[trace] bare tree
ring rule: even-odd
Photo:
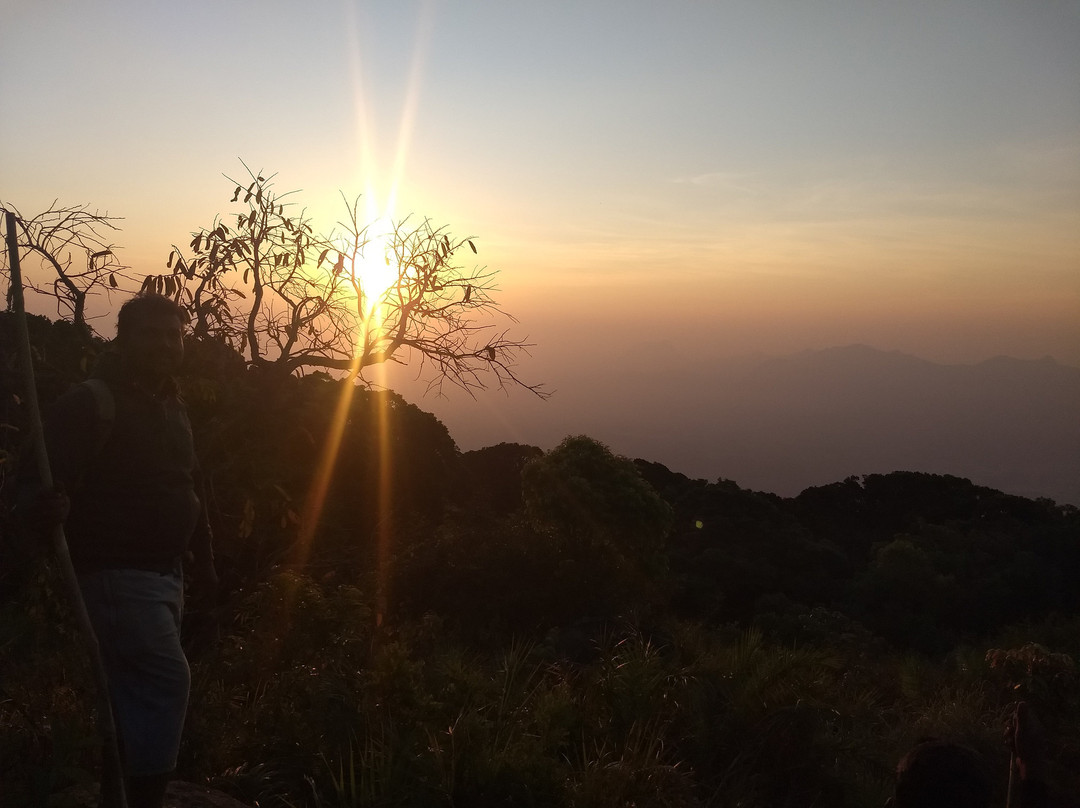
[[[70,319],[77,327],[90,332],[86,309],[88,299],[98,293],[126,287],[134,281],[129,268],[120,261],[116,254],[117,247],[106,238],[110,231],[119,231],[117,223],[121,218],[89,209],[89,205],[61,206],[55,200],[47,210],[31,218],[24,217],[12,204],[0,204],[5,209],[16,215],[19,251],[38,257],[45,272],[25,272],[24,285],[28,291],[55,298],[58,315]]]
[[[413,225],[408,219],[392,224],[388,234],[375,234],[358,217],[358,204],[345,201],[347,218],[327,236],[317,234],[305,212],[273,189],[273,177],[249,171],[249,182],[231,181],[235,188],[232,200],[242,211],[193,233],[188,257],[175,246],[166,264],[172,273],[147,277],[143,287],[169,295],[190,308],[196,335],[216,335],[243,355],[249,364],[291,373],[303,369],[341,370],[354,376],[376,363],[420,361],[421,369],[431,368],[430,387],[441,391],[447,381],[471,392],[493,383],[500,387],[521,386],[544,398],[543,386],[524,383],[517,373],[517,360],[531,345],[497,328],[490,318],[505,315],[494,300],[496,272],[477,266],[468,269],[459,262],[459,255],[477,253],[472,238],[456,238],[425,220]],[[384,262],[390,271],[388,281],[375,289],[363,269],[372,260]]]

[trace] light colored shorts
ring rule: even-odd
[[[88,612],[102,652],[126,776],[156,775],[173,771],[176,766],[190,688],[190,670],[180,642],[180,630],[183,602],[183,579],[178,567],[175,573],[167,573],[130,569],[106,569],[78,575],[79,581]]]

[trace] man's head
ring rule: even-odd
[[[898,763],[896,789],[892,805],[896,808],[987,808],[991,800],[991,784],[984,762],[973,750],[963,745],[937,740],[930,740],[917,745]]]
[[[158,381],[178,372],[183,360],[183,330],[189,319],[184,309],[168,297],[152,294],[140,294],[126,302],[120,309],[117,322],[117,344],[125,369],[135,377]]]

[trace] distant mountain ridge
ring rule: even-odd
[[[660,459],[672,468],[710,478],[719,474],[745,486],[792,496],[808,486],[823,484],[856,475],[904,470],[956,475],[993,488],[1030,497],[1048,497],[1063,503],[1080,504],[1080,370],[1049,359],[1031,360],[997,357],[972,365],[942,365],[904,353],[854,345],[769,358],[722,364],[699,374],[697,390],[664,389],[665,395],[638,396],[652,426],[647,437],[617,417],[607,427],[624,435],[639,457]],[[640,425],[641,410],[635,408],[634,419]]]

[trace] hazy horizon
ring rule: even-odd
[[[440,419],[463,452],[504,442],[530,444],[548,451],[569,435],[586,434],[607,444],[616,454],[657,462],[692,478],[733,480],[743,487],[792,496],[806,488],[873,473],[912,471],[959,476],[1010,493],[1080,504],[1080,368],[1053,360],[994,357],[971,363],[938,363],[907,353],[853,344],[781,355],[718,359],[694,375],[683,369],[666,384],[643,373],[630,374],[611,364],[575,378],[561,377],[563,385],[548,402],[493,390],[479,392],[474,400],[458,390],[443,398],[426,392],[406,367],[384,380],[407,400]],[[763,379],[761,369],[771,368],[771,376]]]

